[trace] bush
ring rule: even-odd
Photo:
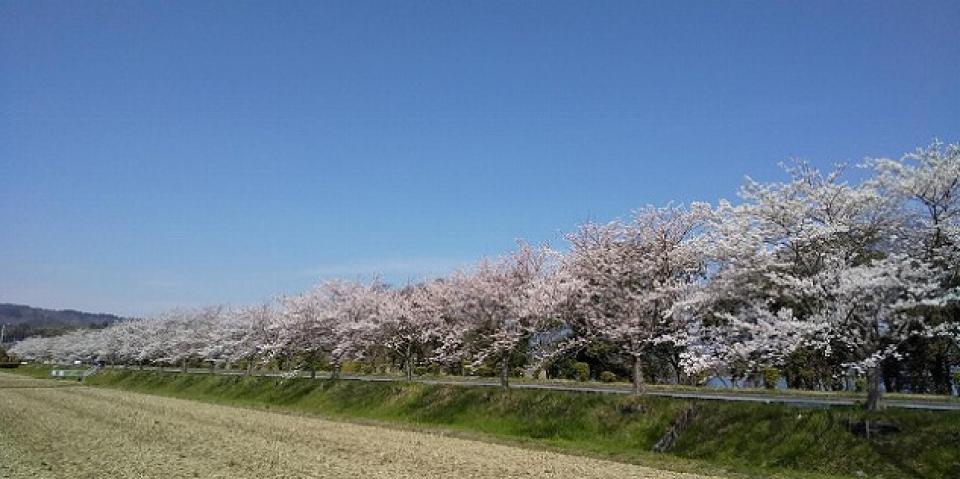
[[[361,374],[368,375],[376,374],[378,371],[375,363],[369,362],[360,362],[359,370]]]
[[[492,366],[486,363],[484,363],[474,367],[469,367],[466,369],[474,375],[484,377],[492,377],[497,375],[499,371],[494,369]]]
[[[342,361],[340,368],[340,372],[346,374],[356,374],[361,372],[362,364],[357,361]]]
[[[857,392],[861,392],[866,391],[867,387],[866,377],[859,376],[855,381],[855,389]]]
[[[610,371],[602,371],[599,375],[599,379],[601,382],[610,383],[614,382],[618,380],[618,378],[616,374]]]
[[[763,371],[763,375],[764,387],[767,389],[775,389],[778,383],[781,376],[780,370],[776,368],[767,368]]]
[[[590,368],[588,363],[582,362],[575,362],[573,365],[575,375],[573,379],[580,381],[588,381],[590,377]]]

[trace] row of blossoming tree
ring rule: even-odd
[[[568,359],[592,355],[626,370],[639,394],[652,371],[670,370],[678,382],[711,376],[726,377],[794,365],[818,371],[813,380],[794,373],[790,384],[831,389],[831,382],[854,370],[865,376],[869,408],[879,406],[883,365],[906,364],[914,356],[941,358],[924,364],[920,376],[951,379],[960,331],[957,288],[960,272],[960,146],[936,143],[896,159],[869,159],[859,166],[857,181],[844,180],[842,167],[825,174],[801,162],[786,167],[786,181],[763,183],[747,179],[738,202],[641,208],[627,221],[583,225],[569,235],[563,251],[521,243],[514,253],[441,278],[394,289],[379,282],[327,281],[304,293],[245,308],[212,307],[171,311],[153,318],[128,320],[100,330],[23,340],[11,350],[21,358],[51,361],[103,361],[122,364],[241,364],[248,368],[267,363],[314,371],[321,364],[337,376],[346,362],[391,365],[411,378],[420,367],[456,374],[499,374],[503,386],[517,372],[546,370]]]

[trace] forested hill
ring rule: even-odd
[[[57,335],[69,330],[82,328],[99,329],[124,318],[115,315],[102,313],[90,313],[73,310],[55,310],[39,308],[24,305],[0,303],[0,324],[6,325],[4,338],[4,342],[13,342],[32,336],[48,336]]]

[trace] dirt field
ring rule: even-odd
[[[445,477],[472,478],[538,477],[561,478],[694,478],[698,476],[658,471],[649,468],[427,434],[242,409],[118,391],[83,387],[75,383],[28,379],[0,372],[0,478],[171,478],[190,477],[213,478],[438,478]]]

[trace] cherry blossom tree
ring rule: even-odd
[[[896,255],[889,241],[900,233],[904,225],[897,198],[883,193],[871,182],[852,186],[841,180],[841,168],[825,175],[803,163],[787,168],[791,181],[761,184],[750,180],[740,192],[745,203],[735,207],[724,204],[711,246],[713,260],[712,273],[690,304],[702,316],[699,328],[701,343],[690,351],[713,355],[729,364],[739,359],[752,367],[777,364],[798,347],[813,347],[826,355],[842,358],[844,365],[864,369],[868,376],[870,407],[876,407],[880,399],[878,361],[896,352],[896,345],[912,334],[923,334],[909,310],[931,300],[936,274],[920,261]],[[691,356],[687,359],[692,368],[707,366],[712,361]]]
[[[960,144],[945,145],[939,142],[935,142],[930,145],[903,156],[900,160],[884,159],[870,159],[864,165],[871,168],[877,173],[870,183],[885,194],[899,199],[907,217],[901,237],[897,237],[895,246],[908,252],[922,252],[923,259],[951,269],[951,279],[955,279],[959,268],[958,253],[960,234]]]
[[[902,255],[891,255],[862,265],[838,269],[830,275],[832,280],[823,287],[826,297],[824,306],[810,321],[823,327],[807,341],[827,351],[842,348],[849,359],[847,364],[867,373],[868,387],[867,409],[874,410],[881,408],[880,378],[878,371],[879,363],[889,357],[896,357],[900,345],[909,338],[917,336],[928,337],[933,335],[919,310],[926,305],[934,304],[940,280],[933,270],[924,263]]]
[[[376,341],[373,333],[373,322],[384,306],[384,293],[386,286],[377,280],[366,285],[358,282],[336,281],[325,281],[305,294],[283,300],[283,312],[276,326],[279,330],[277,334],[278,346],[273,346],[274,352],[285,350],[327,355],[330,359],[332,370],[331,377],[338,378],[343,361],[362,357]]]
[[[509,256],[480,262],[472,272],[455,274],[450,282],[455,295],[453,299],[458,321],[457,327],[448,331],[456,336],[456,340],[447,337],[447,341],[464,345],[464,355],[472,361],[471,367],[476,368],[491,359],[498,364],[501,387],[508,388],[511,363],[534,333],[541,330],[543,318],[535,313],[537,309],[529,307],[536,287],[549,271],[552,252],[546,247],[534,247],[521,242],[518,249]]]
[[[186,371],[188,363],[192,360],[205,358],[209,353],[208,349],[224,308],[221,305],[201,308],[175,310],[168,313],[164,318],[164,327],[160,339],[160,349],[164,352],[161,361],[172,364],[180,364],[182,370]]]
[[[871,159],[864,163],[875,172],[875,177],[868,182],[883,194],[897,200],[900,206],[903,220],[899,229],[889,241],[888,249],[927,263],[933,275],[939,279],[941,285],[923,311],[926,327],[933,337],[927,341],[928,346],[936,351],[938,366],[934,372],[940,392],[950,393],[949,353],[960,350],[960,309],[958,305],[960,281],[960,144],[946,144],[935,142],[905,155],[898,160],[884,159]]]
[[[710,208],[703,204],[695,204],[689,209],[671,205],[663,208],[647,207],[637,212],[631,223],[612,222],[604,225],[586,224],[577,232],[568,236],[572,246],[568,255],[565,268],[580,284],[577,303],[568,314],[568,323],[575,337],[587,342],[604,341],[614,345],[631,358],[633,366],[633,392],[640,395],[644,386],[643,356],[655,345],[667,342],[682,343],[681,335],[688,329],[678,323],[682,316],[675,314],[674,304],[704,273],[704,259],[698,233],[703,222],[710,213]]]
[[[415,284],[399,290],[387,290],[377,291],[381,296],[380,305],[371,325],[371,334],[376,340],[376,344],[390,351],[394,357],[398,358],[407,379],[412,381],[417,360],[429,359],[435,346],[444,336],[444,311],[442,297],[444,289],[432,282],[423,284]]]
[[[689,327],[687,349],[683,354],[683,367],[690,374],[709,372],[717,375],[728,374],[735,380],[745,370],[778,363],[800,344],[803,325],[791,309],[777,302],[774,297],[774,272],[783,265],[777,261],[777,250],[788,246],[781,233],[765,233],[761,226],[765,218],[754,205],[734,205],[722,201],[708,222],[703,250],[708,265],[706,280],[699,283],[692,293],[678,303],[674,309],[696,317],[696,322]],[[783,224],[794,214],[777,212]]]
[[[108,327],[109,333],[117,336],[116,349],[116,354],[124,364],[136,364],[141,370],[147,359],[144,355],[150,341],[155,337],[152,331],[153,322],[145,319],[131,319]]]
[[[53,353],[50,338],[36,337],[29,337],[17,342],[11,346],[8,352],[12,355],[25,360],[42,362],[48,359],[49,355]]]
[[[247,364],[247,375],[252,374],[253,368],[257,361],[270,357],[272,352],[271,346],[276,345],[278,330],[276,326],[279,315],[274,302],[265,302],[261,304],[227,311],[222,315],[218,326],[213,332],[214,336],[211,340],[215,345],[208,350],[208,358],[215,361],[223,361],[228,369],[235,363],[243,361]]]

